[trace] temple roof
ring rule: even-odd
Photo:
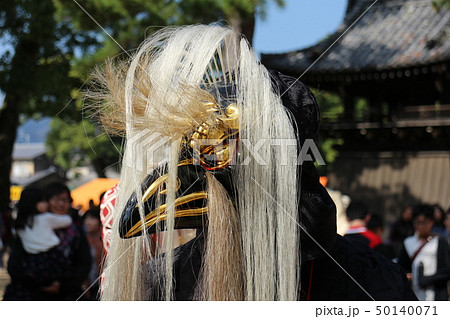
[[[336,32],[314,46],[300,50],[279,54],[262,54],[262,62],[268,67],[290,74],[299,74],[310,68],[308,72],[317,73],[332,73],[336,71],[356,72],[368,70],[384,70],[413,67],[433,64],[450,60],[450,9],[444,6],[438,11],[433,5],[433,0],[379,0],[371,7],[373,0],[349,0],[344,21]]]
[[[45,144],[43,143],[16,143],[14,144],[13,153],[13,160],[33,160],[38,157],[45,154],[46,153]]]

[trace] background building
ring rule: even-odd
[[[33,187],[42,188],[46,185],[52,182],[65,182],[65,172],[60,169],[47,157],[44,143],[17,143],[14,145],[13,156],[13,160],[11,174],[11,200],[16,201],[19,199],[21,190],[25,187]]]
[[[262,61],[266,66],[298,78],[312,88],[333,92],[339,95],[345,109],[338,118],[321,120],[321,138],[340,138],[344,143],[338,147],[339,154],[328,177],[328,186],[339,190],[353,199],[366,201],[372,212],[385,214],[388,221],[392,221],[403,205],[419,203],[439,204],[445,208],[450,206],[450,11],[446,6],[437,9],[431,0],[380,0],[371,7],[372,0],[349,0],[344,21],[336,32],[315,45],[301,50],[279,54],[262,55]]]

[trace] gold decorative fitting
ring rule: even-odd
[[[206,183],[206,175],[199,172],[195,166],[197,159],[203,168],[211,171],[223,169],[230,165],[236,153],[236,140],[239,135],[239,109],[237,105],[231,102],[225,109],[214,102],[205,102],[208,115],[207,119],[183,137],[181,157],[178,164],[178,175],[175,189],[177,197],[173,203],[178,225],[186,226],[202,216],[208,214]],[[167,193],[168,174],[160,176],[156,173],[148,177],[142,185],[142,196],[139,200],[135,191],[121,217],[120,236],[124,238],[131,238],[142,234],[147,230],[156,231],[154,225],[167,219],[167,203],[164,203]],[[140,213],[141,209],[145,211],[145,217],[141,220]],[[191,182],[195,175],[197,180]],[[183,224],[186,219],[188,224]],[[193,193],[187,193],[188,189]]]
[[[140,202],[146,202],[149,198],[155,194],[158,189],[160,189],[159,193],[162,194],[166,194],[166,189],[161,189],[163,185],[167,182],[168,176],[167,174],[160,177],[154,182],[150,185],[150,186],[145,192],[142,197],[142,201]],[[181,184],[181,182],[179,178],[177,178],[177,182],[176,191],[180,188]],[[139,205],[135,206],[138,207],[138,206]]]
[[[239,107],[234,103],[229,104],[223,111],[217,104],[211,103],[212,107],[207,110],[209,112],[217,112],[215,119],[209,122],[205,122],[198,126],[192,134],[189,140],[189,146],[193,149],[194,153],[198,156],[203,167],[209,170],[217,170],[227,167],[232,161],[236,144],[232,140],[238,138],[239,128]]]

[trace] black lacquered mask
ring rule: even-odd
[[[232,103],[223,108],[216,103],[208,103],[208,109],[213,115],[210,120],[202,123],[186,134],[182,139],[178,169],[178,175],[176,189],[175,212],[175,229],[192,228],[202,228],[208,213],[207,196],[207,185],[205,173],[209,170],[231,195],[233,191],[231,181],[231,172],[229,166],[233,164],[235,158],[237,141],[239,134],[239,110],[236,104]],[[130,238],[142,235],[145,231],[150,234],[164,229],[164,223],[167,218],[166,196],[167,164],[156,169],[144,179],[141,185],[142,198],[138,198],[136,191],[131,195],[120,218],[119,233],[122,238]],[[139,206],[142,202],[145,217],[143,222],[139,213]]]

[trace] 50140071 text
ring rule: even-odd
[[[436,306],[423,306],[417,305],[419,306],[376,306],[376,315],[409,315],[407,316],[416,315],[421,316],[421,315],[425,316],[430,315],[437,316],[437,310]]]

